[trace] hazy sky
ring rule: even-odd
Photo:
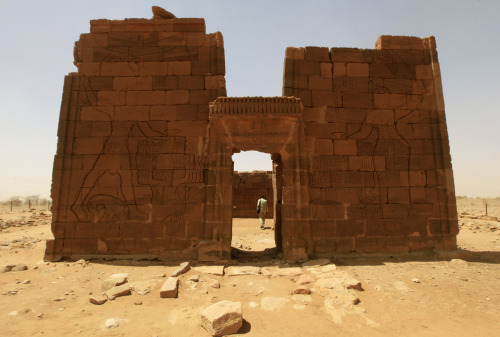
[[[500,125],[500,0],[398,0],[292,1],[259,0],[139,1],[117,0],[54,1],[0,0],[0,90],[0,201],[15,195],[23,196],[37,194],[47,198],[50,194],[51,170],[57,141],[56,137],[64,76],[77,70],[73,63],[73,46],[80,34],[89,32],[91,19],[152,18],[151,5],[158,5],[181,17],[204,17],[208,32],[222,31],[225,45],[227,91],[229,96],[280,96],[285,47],[311,46],[373,48],[379,35],[436,36],[441,67],[449,135],[457,195],[493,197],[500,196],[500,142],[498,132]],[[241,164],[249,170],[270,168],[251,167]],[[252,164],[263,161],[251,159]]]

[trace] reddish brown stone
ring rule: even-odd
[[[226,97],[224,47],[221,33],[205,34],[204,19],[178,19],[167,14],[168,18],[112,20],[92,20],[90,33],[82,35],[74,50],[78,72],[65,77],[52,184],[54,241],[48,241],[46,255],[51,260],[77,255],[149,255],[163,259],[226,260],[230,258],[232,217],[241,216],[256,217],[256,199],[264,193],[267,197],[274,220],[277,248],[288,259],[352,252],[400,252],[423,249],[455,249],[458,228],[451,161],[435,42],[434,38],[383,36],[376,42],[377,50],[311,47],[286,49],[282,92],[289,97]],[[273,155],[274,172],[239,174],[233,172],[232,153],[247,150],[257,150]]]

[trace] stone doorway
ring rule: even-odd
[[[282,255],[281,211],[282,193],[282,166],[280,154],[273,155],[255,151],[237,151],[232,157],[234,167],[233,176],[234,180],[232,226],[232,257],[242,261],[276,258],[277,254]],[[263,195],[267,198],[268,206],[264,228],[260,227],[259,216],[256,212],[256,201]]]
[[[304,140],[302,116],[302,105],[299,99],[291,97],[282,97],[264,98],[260,97],[244,98],[229,98],[223,97],[210,104],[209,162],[207,194],[206,227],[207,233],[212,233],[211,253],[217,250],[218,258],[230,258],[232,233],[232,197],[233,169],[232,154],[241,151],[257,151],[271,154],[273,162],[273,171],[276,175],[275,186],[276,201],[273,206],[275,214],[280,215],[275,220],[275,240],[277,248],[286,257],[295,257],[306,254],[305,250],[297,249],[297,242],[304,239],[304,234],[296,231],[310,226],[303,226],[301,222],[308,221],[306,216],[301,216],[307,214],[308,200],[302,197],[303,192],[307,187],[307,169],[300,155]],[[203,254],[199,254],[200,259],[204,259]]]

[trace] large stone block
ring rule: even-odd
[[[243,322],[242,315],[241,303],[224,300],[210,306],[205,309],[201,312],[201,317],[202,327],[208,331],[213,336],[222,336],[237,333],[241,327]]]

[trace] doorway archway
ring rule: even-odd
[[[207,201],[205,213],[206,233],[212,240],[203,244],[199,253],[199,260],[210,260],[230,257],[232,232],[232,177],[233,171],[232,154],[238,151],[259,151],[271,154],[280,178],[275,182],[280,185],[276,197],[277,212],[281,215],[280,227],[275,241],[286,258],[306,258],[311,236],[308,215],[308,163],[304,158],[304,127],[302,119],[302,105],[299,98],[291,97],[276,97],[266,98],[258,97],[240,98],[222,97],[210,104],[209,159],[209,169],[207,173]]]

